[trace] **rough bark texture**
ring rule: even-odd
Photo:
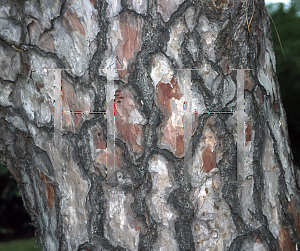
[[[295,250],[300,247],[299,202],[299,169],[293,164],[288,135],[285,114],[281,101],[275,69],[275,60],[269,23],[264,4],[261,0],[254,1],[255,10],[249,34],[246,24],[246,12],[253,13],[252,1],[245,1],[149,0],[64,0],[16,1],[0,0],[0,157],[16,179],[25,205],[32,219],[43,250],[127,250]],[[69,68],[71,71],[62,71],[62,109],[66,111],[102,111],[106,109],[106,90],[107,78],[105,68],[123,68],[115,73],[115,170],[107,170],[118,182],[110,182],[110,177],[106,178],[106,116],[102,114],[62,114],[62,150],[54,146],[54,104],[53,74],[43,68]],[[233,68],[249,68],[254,70],[245,73],[246,128],[244,177],[237,177],[236,123],[234,114],[201,114],[201,111],[236,111],[237,72]],[[188,96],[184,90],[184,73],[178,69],[197,68],[191,75],[192,91]],[[185,138],[184,122],[192,124],[192,136]],[[184,115],[184,105],[192,107],[199,114]]]

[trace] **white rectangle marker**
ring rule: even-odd
[[[237,180],[244,180],[244,144],[245,140],[244,129],[245,114],[244,109],[245,111],[244,96],[244,70],[242,69],[237,69]]]
[[[115,69],[107,69],[107,90],[106,97],[107,105],[106,109],[107,121],[107,158],[106,162],[107,178],[108,182],[116,182],[115,177],[111,177],[115,172],[115,94],[114,77]]]
[[[237,70],[237,181],[241,181],[245,180],[245,156],[244,152],[245,140],[245,110],[244,89],[244,74],[245,70],[253,70],[251,69],[229,69],[232,70]]]
[[[192,133],[192,121],[191,117],[192,111],[192,100],[191,81],[191,70],[189,69],[185,70],[184,71],[184,98],[185,102],[184,121],[184,154],[187,154],[187,152]]]
[[[62,109],[61,86],[61,71],[60,69],[56,69],[53,71],[54,75],[54,95],[55,101],[54,106],[55,104],[54,123],[54,144],[58,151],[59,152],[60,152],[61,146],[61,123]]]

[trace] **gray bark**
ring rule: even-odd
[[[17,182],[26,208],[30,215],[43,250],[291,250],[299,249],[299,208],[299,170],[294,164],[289,142],[286,120],[276,76],[275,58],[267,13],[263,1],[244,1],[138,0],[7,1],[1,0],[0,8],[0,156]],[[238,79],[236,70],[241,68],[253,69],[245,72],[244,100],[245,104],[245,138],[237,139],[236,120]],[[246,10],[250,20],[254,5],[255,10],[249,31],[246,23]],[[237,164],[239,150],[244,156]],[[113,76],[107,69],[116,69]],[[197,69],[189,72],[183,69]]]

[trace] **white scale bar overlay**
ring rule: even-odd
[[[237,70],[237,179],[240,180],[240,179],[244,180],[244,149],[244,144],[245,140],[244,129],[245,114],[244,109],[245,109],[244,98],[244,70]]]
[[[62,115],[61,108],[62,104],[61,95],[61,71],[60,69],[56,69],[55,71],[54,69],[54,89],[55,105],[54,124],[55,129],[54,136],[54,144],[57,149],[60,153],[61,145],[61,113]]]
[[[114,77],[115,69],[107,69],[107,91],[106,95],[107,107],[106,112],[107,110],[106,116],[107,114],[107,158],[106,162],[107,174],[107,181],[110,182],[116,182],[115,177],[111,177],[115,172],[115,112],[115,94]]]

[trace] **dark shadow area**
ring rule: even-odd
[[[18,189],[16,181],[14,180],[9,172],[0,160],[0,241],[4,241],[14,239],[26,238],[34,236],[34,226],[30,225],[31,219],[23,205],[23,202]]]

